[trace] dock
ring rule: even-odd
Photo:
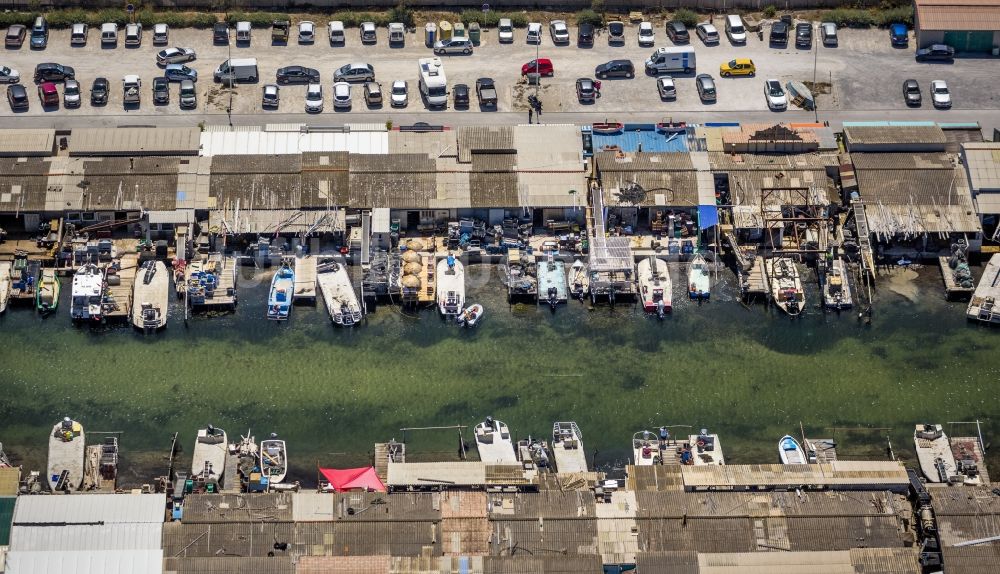
[[[952,269],[950,265],[950,257],[939,256],[938,260],[945,286],[946,294],[949,300],[954,299],[962,299],[971,297],[975,289],[971,284],[971,274],[970,277],[970,287],[963,287],[956,279],[956,275],[958,269]],[[964,263],[966,272],[969,267]]]
[[[760,297],[770,297],[771,293],[767,276],[764,267],[764,258],[760,256],[753,257],[753,263],[749,268],[740,270],[740,283],[741,293],[744,299]]]
[[[967,315],[968,319],[995,325],[1000,325],[1000,308],[996,305],[1000,295],[1000,254],[994,254],[989,261],[977,287],[976,287],[967,309]]]
[[[870,238],[871,234],[867,220],[866,210],[864,202],[861,198],[850,201],[854,212],[857,231],[857,236],[860,253],[861,269],[863,278],[874,282],[876,269],[874,261],[874,257]]]
[[[203,256],[199,256],[185,267],[184,274],[185,279],[187,303],[192,309],[206,310],[213,309],[234,309],[238,303],[236,288],[237,281],[236,270],[236,258],[216,253]],[[185,295],[184,290],[180,289],[178,294]],[[210,280],[206,274],[212,275]]]
[[[417,295],[417,302],[421,304],[431,304],[436,302],[436,271],[437,257],[429,253],[420,253],[422,268],[418,276],[420,278],[422,286]]]
[[[376,443],[375,445],[373,465],[377,474],[384,484],[387,480],[389,463],[406,463],[406,451],[405,444],[392,440],[386,443]]]
[[[294,271],[295,275],[294,286],[293,302],[298,303],[315,303],[316,297],[317,258],[310,255],[297,255],[294,259]]]
[[[133,300],[133,292],[138,258],[135,253],[124,254],[118,261],[120,265],[117,274],[107,276],[104,298],[104,321],[124,321],[130,319]],[[111,279],[114,275],[118,277],[117,284],[113,286],[113,280]]]
[[[824,438],[810,439],[806,438],[803,442],[803,447],[806,453],[810,463],[821,464],[828,464],[837,461],[837,453],[836,442],[831,438]]]

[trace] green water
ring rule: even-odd
[[[776,440],[785,433],[798,434],[800,420],[811,437],[836,436],[844,459],[885,455],[885,431],[830,431],[831,427],[887,427],[898,456],[911,459],[914,423],[983,420],[987,442],[999,432],[1000,333],[966,323],[963,303],[945,303],[936,267],[921,269],[914,302],[883,287],[877,295],[873,325],[861,325],[853,313],[825,314],[814,308],[797,321],[760,305],[746,309],[735,300],[734,277],[724,270],[710,303],[700,307],[678,296],[672,316],[660,323],[630,306],[588,308],[576,301],[551,312],[531,305],[508,307],[497,275],[487,266],[469,266],[469,300],[483,302],[488,314],[475,330],[462,330],[442,321],[430,310],[408,315],[384,305],[363,326],[350,330],[334,329],[322,305],[295,308],[287,325],[264,320],[268,275],[244,271],[239,309],[232,315],[192,318],[185,327],[179,306],[173,309],[167,330],[155,336],[143,336],[126,327],[98,330],[72,327],[68,317],[68,279],[57,315],[44,319],[25,309],[11,309],[0,321],[0,438],[9,454],[30,469],[44,466],[47,431],[62,415],[76,417],[90,430],[121,430],[125,482],[143,483],[162,469],[170,435],[178,430],[185,449],[181,465],[187,468],[196,429],[210,422],[236,436],[251,428],[258,440],[273,431],[287,439],[296,474],[311,483],[316,465],[364,464],[375,442],[402,437],[400,427],[473,424],[489,413],[507,422],[517,435],[548,436],[553,420],[576,420],[584,432],[584,443],[601,468],[612,469],[627,462],[632,432],[665,424],[706,427],[720,434],[728,462],[775,462]],[[454,458],[458,443],[454,431],[408,432],[409,453],[426,458]],[[1000,457],[991,458],[992,470],[1000,474]]]

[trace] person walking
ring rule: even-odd
[[[529,124],[533,123],[533,109],[531,108],[529,108],[528,113],[528,120]]]

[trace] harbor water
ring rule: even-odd
[[[680,294],[686,281],[673,263],[674,311],[663,321],[643,315],[640,305],[596,306],[573,301],[552,313],[546,305],[509,305],[495,268],[484,265],[468,265],[468,301],[483,303],[487,314],[474,330],[440,320],[435,310],[408,311],[384,304],[358,328],[336,329],[322,305],[294,307],[289,322],[269,322],[264,318],[270,272],[241,271],[239,305],[235,313],[184,320],[182,306],[174,300],[166,330],[144,337],[127,326],[91,329],[70,324],[66,277],[58,313],[44,318],[27,309],[11,308],[0,320],[0,439],[9,455],[28,470],[44,468],[47,431],[64,415],[82,421],[88,431],[120,431],[124,484],[139,485],[164,472],[171,435],[180,432],[180,468],[188,469],[196,430],[210,423],[227,430],[232,441],[249,430],[259,440],[274,431],[288,442],[294,477],[314,485],[317,465],[341,467],[368,463],[374,442],[403,438],[402,427],[469,425],[463,436],[472,444],[471,427],[487,414],[507,422],[518,439],[530,435],[548,438],[554,421],[575,419],[583,430],[585,446],[601,470],[621,469],[631,456],[630,439],[635,431],[669,424],[678,435],[706,428],[720,435],[729,463],[777,463],[776,442],[785,433],[798,436],[800,421],[809,437],[835,437],[840,458],[886,458],[889,438],[897,456],[913,462],[912,425],[921,422],[982,421],[986,443],[1000,432],[1000,332],[966,322],[965,303],[945,302],[938,269],[928,267],[881,278],[870,326],[858,320],[858,312],[822,313],[814,282],[805,316],[794,320],[765,305],[742,306],[731,271],[721,271],[710,302],[699,306]],[[411,459],[455,459],[459,443],[458,431],[407,431],[408,455]],[[974,425],[944,425],[951,435],[975,435]],[[996,473],[1000,456],[987,459]]]

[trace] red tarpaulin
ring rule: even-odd
[[[360,489],[381,492],[386,492],[386,487],[379,478],[376,473],[374,467],[361,467],[363,468],[341,469],[329,469],[321,468],[317,470],[326,478],[333,490],[338,491],[346,491]]]

